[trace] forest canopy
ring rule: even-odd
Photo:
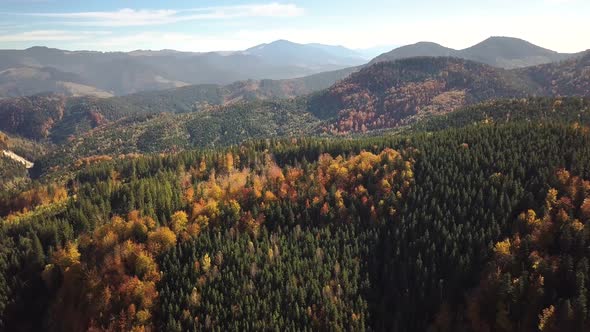
[[[235,147],[164,154],[100,158],[80,164],[69,181],[35,185],[29,190],[2,201],[4,219],[0,227],[0,292],[1,328],[12,331],[42,329],[61,331],[97,330],[255,330],[276,329],[299,330],[513,330],[517,325],[549,331],[565,326],[583,330],[589,328],[587,303],[589,284],[586,253],[590,167],[590,135],[585,126],[566,124],[549,124],[542,121],[500,123],[475,121],[475,125],[437,131],[348,139],[293,138],[251,141]],[[530,293],[538,294],[531,303]]]

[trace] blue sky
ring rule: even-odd
[[[381,45],[401,45],[423,41],[433,41],[453,48],[465,48],[490,36],[510,36],[523,38],[541,46],[564,52],[576,52],[590,48],[590,0],[415,0],[411,1],[379,0],[353,1],[349,0],[257,1],[235,0],[203,0],[197,1],[175,0],[162,1],[146,0],[84,0],[0,0],[0,48],[13,48],[20,49],[38,45],[74,50],[126,51],[138,49],[174,49],[188,51],[236,50],[279,39],[285,39],[302,43],[314,42],[342,45],[351,48],[368,48]]]

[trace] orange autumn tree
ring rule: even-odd
[[[68,198],[68,193],[66,188],[60,185],[54,184],[38,186],[22,192],[11,199],[0,201],[0,216],[13,214],[14,215],[22,214],[41,206],[45,206],[63,202]]]
[[[94,330],[129,331],[144,331],[153,329],[152,322],[153,308],[157,302],[158,294],[155,284],[162,278],[155,259],[156,255],[176,244],[176,235],[167,227],[157,227],[155,221],[148,217],[141,217],[135,210],[125,220],[117,216],[113,217],[111,222],[98,228],[92,233],[81,237],[77,243],[72,243],[56,252],[44,272],[45,279],[49,286],[56,286],[59,300],[52,306],[56,317],[69,317],[61,322],[56,329],[65,331]]]
[[[0,149],[6,149],[8,147],[8,143],[9,141],[8,136],[1,132],[0,133]]]
[[[358,205],[368,210],[372,218],[379,216],[393,216],[396,212],[396,203],[413,182],[413,151],[398,152],[392,149],[385,149],[378,154],[364,151],[346,158],[341,156],[333,157],[328,154],[321,155],[313,167],[305,169],[294,166],[281,167],[275,163],[271,155],[265,154],[262,165],[253,169],[248,168],[238,169],[233,166],[235,164],[233,155],[228,153],[223,160],[225,164],[220,172],[212,170],[205,180],[185,189],[184,198],[193,198],[188,202],[189,208],[187,227],[182,229],[183,237],[197,235],[202,228],[217,224],[222,217],[241,222],[241,226],[250,231],[254,231],[266,217],[272,205],[285,203],[302,204],[316,210],[322,217],[337,217],[344,220],[349,219],[352,201],[359,201]],[[193,174],[197,181],[201,174]]]

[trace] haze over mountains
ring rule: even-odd
[[[199,53],[178,52],[173,50],[120,52],[107,53],[84,51],[66,51],[41,47],[35,47],[24,50],[0,50],[0,98],[24,96],[48,92],[59,93],[69,96],[83,96],[88,95],[102,97],[125,95],[143,91],[164,90],[199,84],[229,84],[235,81],[269,79],[289,79],[347,68],[346,73],[352,72],[354,67],[366,63],[362,52],[348,49],[344,47],[319,44],[297,44],[282,39],[268,44],[262,44],[243,51]],[[564,54],[545,49],[516,38],[492,37],[472,47],[462,50],[455,50],[433,43],[423,42],[397,48],[374,59],[370,63],[420,56],[452,56],[483,63],[502,68],[517,68],[563,60],[576,56],[576,54]],[[339,79],[344,77],[328,74],[328,77]],[[320,74],[313,79],[322,79]],[[325,88],[334,82],[320,87]]]
[[[0,50],[0,97],[22,96],[43,92],[57,92],[69,95],[123,95],[143,91],[169,89],[194,84],[228,84],[239,80],[256,79],[285,79],[304,76],[363,64],[365,60],[353,51],[340,47],[315,44],[305,45],[282,41],[278,41],[268,44],[260,45],[244,51],[199,53],[178,52],[169,50],[157,51],[137,51],[126,53],[118,52],[110,53],[79,51],[73,52],[41,47],[35,47],[24,50]]]

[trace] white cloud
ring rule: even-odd
[[[233,51],[242,50],[263,42],[268,41],[260,38],[254,39],[244,39],[242,34],[220,35],[205,35],[170,32],[149,31],[135,34],[123,35],[122,36],[114,35],[107,37],[76,41],[74,47],[69,49],[89,49],[105,51],[130,51],[140,49],[149,50],[172,49],[180,51],[193,52],[226,51]]]
[[[552,4],[570,4],[578,1],[576,0],[543,0],[547,3]]]
[[[180,30],[173,32],[158,31],[157,27],[148,28],[148,24],[162,24],[186,20],[243,17],[270,16],[295,16],[303,14],[303,10],[296,6],[272,3],[264,5],[254,5],[201,8],[179,11],[170,10],[152,11],[127,9],[114,12],[70,13],[55,14],[57,19],[71,22],[91,22],[87,25],[109,26],[126,25],[146,25],[145,29],[137,33],[120,30],[109,35],[94,34],[90,31],[83,33],[76,31],[85,28],[71,27],[72,31],[46,30],[10,34],[0,32],[0,42],[12,45],[27,46],[50,44],[55,47],[71,49],[87,49],[107,51],[122,51],[138,49],[174,49],[184,51],[238,50],[279,39],[286,39],[301,43],[318,42],[328,44],[339,44],[351,48],[367,48],[376,45],[401,45],[424,41],[433,41],[449,47],[458,48],[468,47],[490,36],[509,36],[522,38],[540,46],[562,52],[576,52],[590,48],[590,42],[585,37],[590,35],[590,26],[584,16],[585,11],[551,13],[520,15],[516,14],[460,15],[417,20],[410,16],[393,19],[359,18],[350,25],[345,17],[341,20],[307,21],[308,19],[277,23],[224,20],[222,30],[209,29],[205,32]],[[44,41],[56,41],[53,43],[40,43]]]
[[[87,12],[59,13],[30,13],[25,15],[49,18],[54,18],[63,19],[65,24],[69,25],[88,26],[103,26],[114,27],[159,25],[191,21],[255,17],[293,17],[303,15],[304,9],[293,4],[267,3],[269,4],[260,4],[229,6],[211,7],[197,8],[185,10],[139,10],[127,8],[115,11]]]
[[[50,30],[37,30],[31,31],[8,34],[0,34],[0,42],[33,42],[56,41],[81,41],[111,34],[107,31],[80,31]]]
[[[153,30],[136,33],[116,33],[84,31],[41,30],[8,35],[0,35],[0,42],[18,42],[25,46],[37,45],[44,41],[56,41],[55,47],[71,49],[87,49],[105,51],[128,51],[138,49],[172,49],[197,52],[239,50],[279,39],[285,39],[300,43],[318,42],[332,45],[340,44],[350,48],[366,48],[381,44],[402,45],[423,41],[431,41],[458,49],[468,47],[490,36],[509,36],[522,38],[540,46],[562,52],[578,52],[590,47],[587,41],[578,37],[590,35],[590,27],[584,21],[555,17],[513,17],[450,18],[423,22],[395,22],[367,24],[361,29],[355,26],[343,27],[330,27],[247,29],[236,28],[224,33],[208,33],[166,32]],[[571,31],[578,31],[574,35]]]

